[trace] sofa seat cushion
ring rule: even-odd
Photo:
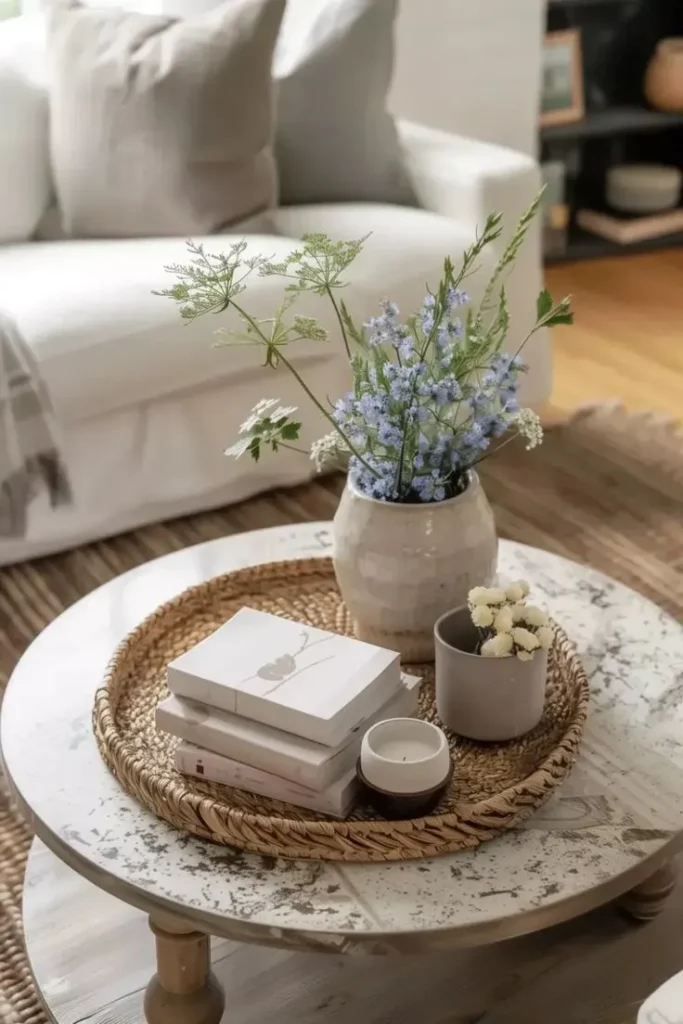
[[[153,239],[44,242],[0,247],[0,308],[13,317],[36,354],[58,415],[69,423],[236,375],[264,376],[263,392],[277,397],[277,385],[266,380],[261,351],[248,345],[229,350],[212,346],[212,329],[238,323],[234,311],[184,324],[173,301],[152,294],[173,281],[163,266],[187,260],[185,239]],[[426,283],[436,283],[445,254],[458,258],[471,239],[455,222],[423,211],[387,205],[360,204],[340,206],[304,206],[274,212],[276,235],[248,235],[249,250],[281,259],[296,246],[303,232],[321,231],[343,240],[371,234],[361,255],[347,273],[346,303],[359,322],[375,314],[380,299],[388,295],[406,312],[415,308],[424,294]],[[325,301],[309,293],[302,295],[296,311],[318,317],[331,334],[329,343],[299,342],[291,353],[295,360],[339,359],[343,348],[332,312]],[[258,317],[271,317],[282,297],[282,279],[253,277],[241,301]],[[221,251],[234,239],[221,235],[197,239],[211,251]]]

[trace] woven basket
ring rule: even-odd
[[[518,824],[543,803],[568,774],[575,759],[586,716],[589,696],[586,675],[564,634],[558,629],[550,654],[547,699],[543,720],[534,731],[514,741],[500,744],[478,744],[454,735],[449,736],[455,767],[451,788],[434,815],[400,822],[381,820],[362,806],[344,823],[276,801],[181,775],[172,764],[177,740],[155,728],[154,714],[157,703],[166,695],[166,665],[215,630],[244,605],[348,635],[353,629],[336,585],[331,559],[313,559],[265,564],[227,574],[194,587],[159,608],[123,641],[110,663],[103,686],[96,692],[94,726],[99,748],[107,764],[126,791],[159,816],[181,830],[240,849],[272,856],[366,862],[429,857],[471,848]],[[433,665],[411,666],[409,670],[421,675],[420,717],[439,723],[434,703]]]

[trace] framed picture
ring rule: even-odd
[[[542,126],[570,123],[581,119],[584,115],[583,81],[580,32],[576,29],[547,33],[543,50],[540,122]]]

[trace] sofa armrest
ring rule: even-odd
[[[540,169],[532,158],[503,147],[470,139],[406,121],[398,121],[398,129],[406,168],[417,204],[425,209],[456,220],[470,230],[473,240],[477,228],[482,229],[489,213],[498,212],[503,215],[503,231],[495,246],[499,255],[513,232],[521,213],[530,205],[540,189]],[[510,313],[510,336],[521,340],[535,321],[536,299],[542,284],[541,226],[539,217],[530,227],[525,242],[505,283]],[[522,386],[522,399],[540,407],[550,396],[552,377],[551,352],[547,331],[539,331],[523,351],[529,372]],[[461,254],[452,252],[454,260]]]
[[[405,121],[398,121],[398,128],[405,166],[418,205],[425,209],[456,219],[461,223],[469,223],[473,229],[482,224],[489,213],[495,210],[502,213],[510,230],[521,213],[531,202],[540,189],[540,169],[532,158],[509,149]]]

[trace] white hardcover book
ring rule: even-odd
[[[244,607],[224,625],[168,666],[168,685],[171,692],[322,744],[336,747],[365,718],[383,704],[398,690],[400,683],[399,654],[350,638]]]
[[[176,750],[175,765],[178,770],[189,775],[291,804],[338,818],[346,818],[351,811],[358,796],[358,786],[355,768],[348,772],[321,792],[314,791],[287,780],[198,747],[183,741]]]
[[[336,779],[355,766],[364,732],[377,721],[395,717],[411,717],[417,712],[420,678],[403,673],[399,691],[383,706],[357,726],[339,747],[327,747],[195,702],[172,695],[161,702],[156,709],[156,725],[160,729],[198,746],[318,791],[325,789]]]

